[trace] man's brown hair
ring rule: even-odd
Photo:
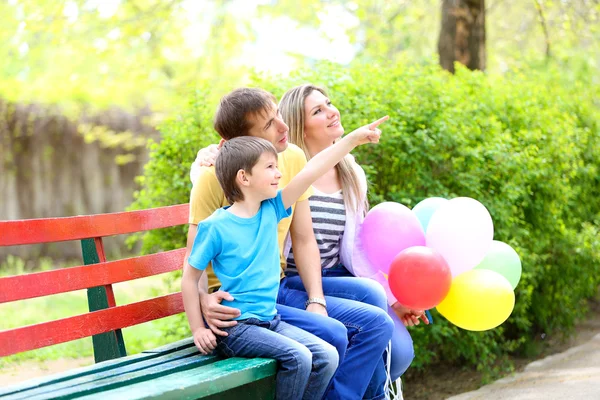
[[[277,152],[274,146],[268,141],[264,139],[248,136],[243,136],[227,140],[223,145],[216,160],[215,167],[217,178],[221,186],[228,201],[232,204],[237,201],[244,201],[244,196],[236,181],[238,171],[243,170],[249,175],[251,175],[252,168],[256,165],[262,154],[267,153],[272,154],[277,160]]]
[[[248,116],[265,113],[272,109],[274,102],[276,105],[276,99],[271,93],[259,88],[239,88],[222,97],[214,118],[214,127],[221,137],[226,140],[242,136],[248,136],[249,131],[252,127],[248,120]]]

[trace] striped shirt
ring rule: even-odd
[[[321,266],[323,269],[330,268],[336,265],[340,262],[340,241],[344,231],[346,217],[346,213],[343,196],[341,190],[332,194],[327,194],[319,191],[313,187],[314,194],[309,199],[313,228],[320,253],[321,261]],[[288,271],[297,272],[293,252],[291,248],[287,260]]]

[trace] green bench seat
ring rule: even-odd
[[[115,261],[106,261],[101,238],[108,236],[181,225],[187,222],[188,204],[155,209],[122,213],[62,218],[13,221],[0,221],[0,246],[8,246],[81,239],[85,266],[81,266],[0,278],[0,303],[15,301],[88,288],[89,313],[28,326],[0,331],[0,357],[91,336],[93,340],[96,364],[0,388],[0,400],[78,399],[275,399],[276,361],[271,359],[222,358],[201,355],[190,338],[131,356],[127,356],[121,332],[122,328],[183,312],[181,293],[174,293],[126,305],[116,305],[112,284],[181,269],[185,250],[181,249]]]
[[[202,356],[196,349],[191,339],[186,339],[172,344],[131,356],[103,362],[62,373],[31,380],[24,383],[0,389],[0,396],[3,400],[74,399],[165,399],[238,399],[242,398],[263,399],[273,399],[276,361],[268,359],[246,359],[238,358],[224,359],[214,356]]]

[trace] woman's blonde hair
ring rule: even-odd
[[[290,141],[301,148],[306,155],[307,159],[311,158],[306,145],[304,137],[305,113],[305,100],[313,91],[317,91],[328,97],[326,91],[319,87],[309,84],[304,84],[288,90],[283,96],[279,104],[279,108],[284,121],[288,125]],[[343,198],[346,207],[358,212],[361,194],[359,180],[355,170],[352,164],[352,156],[348,155],[339,163],[335,167],[341,182]],[[365,197],[365,210],[369,208]]]

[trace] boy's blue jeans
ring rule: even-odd
[[[303,315],[310,314],[303,319],[292,319],[283,305],[303,309],[307,296],[299,276],[291,275],[282,280],[278,299],[278,310],[282,315],[282,319],[329,341],[324,335],[332,335],[337,342],[332,342],[344,357],[340,357],[339,368],[326,395],[327,399],[384,399],[385,369],[383,361],[383,353],[393,333],[394,323],[383,308],[387,309],[385,292],[377,282],[365,278],[328,276],[333,271],[323,270],[323,288],[327,303],[328,318],[316,314],[303,312]],[[344,344],[340,339],[340,322],[347,340],[345,349],[339,349]],[[314,324],[318,319],[319,325]]]
[[[259,357],[272,358],[278,361],[278,369],[276,379],[276,399],[319,399],[323,396],[338,365],[338,354],[335,348],[321,339],[301,329],[281,321],[279,315],[270,321],[264,321],[254,318],[238,321],[238,325],[223,329],[228,332],[228,336],[224,337],[218,336],[217,351],[227,357]]]

